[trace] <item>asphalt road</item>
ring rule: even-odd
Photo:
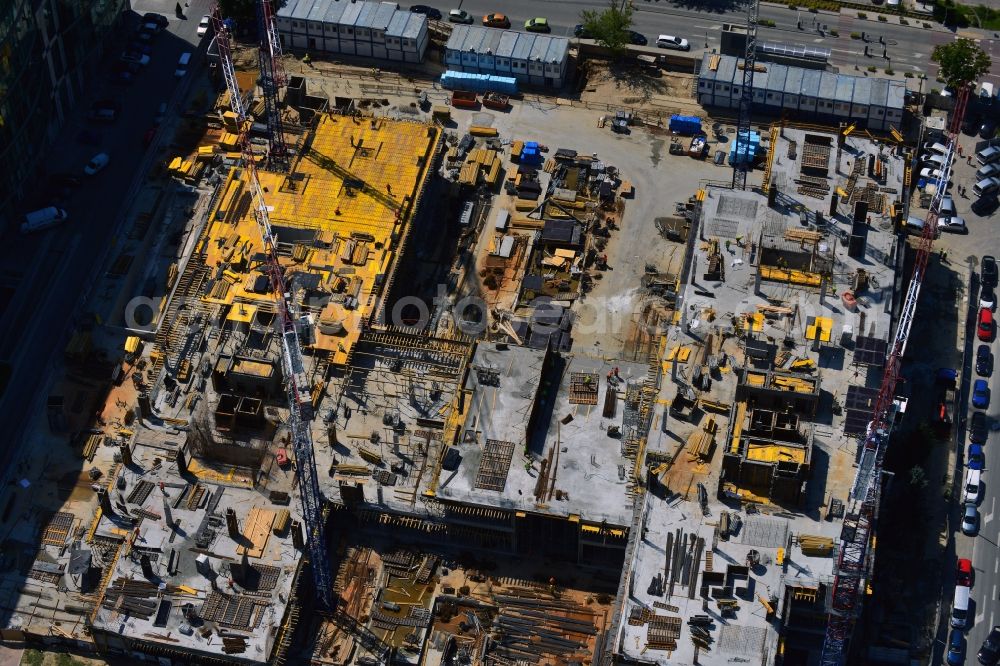
[[[88,83],[89,95],[79,100],[65,128],[48,152],[46,165],[49,173],[64,172],[83,176],[83,167],[92,156],[103,151],[110,155],[110,164],[59,204],[69,212],[69,221],[60,227],[26,237],[9,228],[0,240],[0,263],[5,280],[17,286],[0,322],[0,358],[11,365],[11,378],[0,400],[0,422],[5,423],[8,443],[19,443],[43,402],[51,374],[80,315],[80,307],[106,257],[114,253],[114,236],[153,159],[142,141],[161,102],[171,103],[171,113],[178,108],[178,91],[184,87],[173,74],[181,52],[195,51],[197,22],[209,5],[209,0],[190,0],[187,21],[175,18],[173,0],[136,0],[119,39],[129,39],[143,12],[156,11],[169,17],[170,27],[156,38],[150,63],[130,87],[111,83],[111,68],[125,43],[110,49],[98,75]],[[116,99],[123,109],[117,121],[96,126],[85,119],[94,99]],[[77,139],[83,130],[97,132],[96,145],[81,144]],[[33,206],[40,207],[56,203],[40,189]],[[2,455],[9,456],[22,447],[6,444]]]
[[[858,20],[851,11],[840,14],[825,12],[814,14],[803,11],[792,11],[786,7],[762,4],[759,18],[774,21],[775,27],[759,27],[758,35],[760,40],[798,46],[823,48],[831,51],[831,62],[845,72],[865,71],[870,64],[881,70],[890,67],[899,74],[907,71],[924,72],[933,80],[937,67],[928,61],[932,46],[953,40],[956,35],[937,26],[933,29],[924,29],[921,22],[911,21],[909,26],[900,25],[896,19],[883,23],[876,21],[874,13],[870,14],[871,20]],[[693,54],[719,48],[722,23],[745,23],[745,11],[731,3],[687,3],[682,0],[654,2],[635,0],[632,28],[645,35],[651,44],[658,34],[671,34],[689,39]],[[572,27],[580,22],[580,13],[587,9],[602,10],[608,6],[605,0],[503,0],[462,0],[454,5],[428,3],[446,13],[450,8],[462,8],[479,18],[490,12],[501,11],[508,15],[515,29],[521,28],[527,19],[540,16],[549,19],[555,35],[572,36]],[[1000,83],[1000,39],[991,39],[980,42],[986,50],[997,55],[994,59],[994,78]],[[864,57],[864,42],[849,38],[852,32],[871,34],[869,57]],[[839,31],[839,38],[828,35],[830,29]],[[882,58],[882,37],[888,58]]]
[[[961,533],[961,497],[956,498],[952,521],[955,557],[972,559],[975,575],[972,593],[974,617],[972,625],[967,630],[966,664],[977,664],[976,653],[993,626],[1000,624],[1000,507],[1000,456],[996,449],[1000,443],[1000,432],[991,429],[988,442],[984,447],[986,460],[983,475],[982,501],[979,506],[980,528],[977,536],[971,537]],[[978,164],[968,165],[964,158],[957,158],[953,173],[953,194],[958,214],[965,218],[969,231],[968,235],[943,235],[934,246],[947,249],[949,262],[964,283],[968,278],[978,285],[978,278],[970,278],[973,272],[978,272],[981,256],[987,254],[1000,257],[1000,236],[996,235],[993,219],[979,217],[970,207],[975,200],[971,193]],[[977,339],[973,323],[966,331],[967,338],[963,388],[968,401],[965,408],[966,426],[974,410],[971,404],[972,382],[979,378],[973,366],[975,350],[982,343]],[[1000,419],[1000,342],[995,338],[991,345],[997,367],[990,378],[991,400],[985,412],[994,428]],[[942,599],[943,624],[947,625],[952,602],[953,576],[944,571],[945,587]],[[965,463],[968,447],[968,428],[960,432],[961,440],[957,443],[962,449],[959,468],[954,473],[961,478],[960,485],[964,486]],[[975,150],[975,143],[981,139],[963,135],[958,138],[966,156]],[[977,297],[967,310],[974,317],[978,307],[978,286],[969,295]],[[939,664],[945,648],[940,646],[932,663]],[[968,198],[959,195],[961,185],[969,190]],[[947,640],[947,632],[943,631],[937,635],[942,642]]]

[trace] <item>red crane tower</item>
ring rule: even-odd
[[[849,509],[842,527],[839,556],[835,568],[831,611],[828,620],[821,661],[822,666],[842,666],[847,656],[855,623],[861,611],[862,587],[869,576],[873,560],[869,548],[874,537],[881,492],[882,464],[890,439],[895,393],[901,366],[937,228],[938,210],[950,179],[951,165],[970,90],[968,85],[959,90],[949,127],[948,146],[944,168],[927,214],[916,252],[915,264],[903,304],[895,336],[889,348],[883,378],[875,404],[872,421],[869,425],[849,499]]]

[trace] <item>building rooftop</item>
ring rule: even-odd
[[[303,345],[327,352],[335,364],[344,364],[360,334],[360,324],[377,306],[376,299],[391,280],[401,249],[409,233],[409,222],[417,208],[438,141],[440,131],[427,125],[383,119],[359,121],[347,116],[324,116],[288,175],[259,171],[260,183],[267,195],[271,221],[280,244],[291,249],[287,262],[300,285],[304,311],[312,316],[313,328]],[[256,258],[262,246],[258,227],[250,206],[250,193],[240,169],[231,170],[199,249],[207,267],[225,267],[226,280],[205,296],[206,302],[236,308],[244,303],[272,305],[273,297]]]
[[[905,82],[889,79],[875,79],[771,63],[757,64],[766,71],[754,71],[754,85],[756,89],[778,91],[823,99],[832,99],[864,106],[881,105],[901,110],[905,102]],[[742,60],[734,56],[706,54],[702,60],[699,76],[702,80],[708,80],[740,85],[743,77]]]
[[[143,642],[162,641],[179,651],[203,657],[222,656],[257,664],[271,657],[298,571],[300,552],[292,545],[292,520],[298,520],[295,504],[275,504],[257,489],[209,483],[167,461],[169,440],[153,438],[147,446],[138,441],[132,452],[132,464],[122,464],[110,480],[113,514],[103,511],[92,529],[95,541],[124,539],[113,566],[106,575],[101,601],[92,615],[93,630]],[[227,527],[228,512],[233,512],[239,527],[234,537]]]
[[[628,427],[639,418],[634,408],[648,369],[645,364],[611,361],[574,354],[563,365],[551,363],[547,351],[482,342],[476,349],[464,388],[469,397],[459,446],[461,460],[456,471],[439,484],[437,495],[440,500],[535,512],[619,526],[631,523],[634,469],[624,450],[630,444]]]
[[[456,51],[482,53],[494,53],[499,57],[507,57],[523,60],[535,60],[558,63],[565,59],[569,49],[569,38],[510,30],[503,30],[472,25],[455,25],[446,45],[447,49]]]

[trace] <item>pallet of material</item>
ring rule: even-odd
[[[496,137],[499,133],[496,128],[481,126],[470,126],[469,133],[474,136],[491,137]]]
[[[512,228],[527,229],[542,229],[544,225],[544,220],[530,218],[523,214],[516,214],[511,217],[510,225]],[[527,202],[530,206],[527,210],[533,210],[535,206],[533,202]],[[519,201],[515,203],[515,209],[522,210],[518,205],[521,202]]]
[[[829,556],[833,553],[834,543],[832,538],[813,535],[800,535],[796,538],[803,553],[809,556],[818,557],[825,557]]]

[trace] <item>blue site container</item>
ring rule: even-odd
[[[702,134],[701,119],[697,117],[674,115],[670,117],[669,126],[670,131],[675,134],[688,135]]]

